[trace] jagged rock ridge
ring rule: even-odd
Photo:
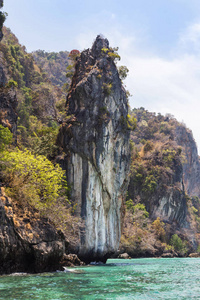
[[[111,56],[106,52],[101,50],[109,48],[108,40],[98,35],[91,49],[83,51],[77,61],[70,91],[67,98],[68,115],[69,119],[67,123],[62,126],[58,139],[66,154],[63,164],[67,171],[67,178],[68,182],[71,187],[71,194],[72,200],[78,204],[79,212],[83,221],[83,227],[81,231],[81,245],[79,251],[79,256],[86,261],[99,260],[105,260],[109,255],[117,250],[121,234],[121,219],[122,205],[126,192],[128,183],[129,159],[129,132],[127,126],[127,116],[128,110],[126,94],[119,77],[117,69]]]
[[[4,127],[8,127],[14,135],[16,138],[17,122],[17,112],[16,114],[17,102],[18,104],[16,93],[14,89],[13,88],[9,88],[1,87],[0,85],[0,125],[1,123]],[[4,74],[4,72],[2,69],[2,74]],[[1,74],[1,69],[0,72]]]

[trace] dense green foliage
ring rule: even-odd
[[[0,11],[0,30],[2,30],[3,24],[5,22],[7,15],[7,13]],[[2,5],[4,4],[0,5],[0,9],[4,6]]]
[[[41,214],[47,217],[75,243],[78,238],[79,219],[73,216],[73,212],[75,208],[68,200],[67,194],[68,190],[64,171],[55,163],[55,158],[58,153],[60,154],[56,141],[60,123],[64,119],[66,114],[65,107],[65,95],[61,89],[51,83],[46,72],[39,66],[35,62],[32,54],[27,53],[25,47],[20,45],[17,39],[8,28],[4,28],[4,38],[0,45],[0,60],[4,69],[7,79],[2,89],[6,93],[10,90],[16,93],[18,104],[17,108],[18,120],[16,136],[18,141],[12,144],[12,135],[9,129],[0,125],[0,177],[1,185],[5,187],[6,193],[12,197],[18,207],[31,210],[34,208]],[[51,61],[53,67],[56,55],[48,55],[48,60]],[[6,125],[6,112],[4,115]],[[64,59],[66,58],[66,53],[64,53]]]
[[[134,109],[131,114],[137,118],[137,126],[131,137],[132,143],[132,153],[131,174],[131,178],[133,186],[131,198],[135,198],[137,196],[139,189],[142,193],[144,198],[148,199],[154,192],[158,193],[162,191],[164,187],[170,185],[175,175],[179,181],[179,174],[181,171],[181,166],[183,159],[182,150],[180,146],[176,144],[173,139],[175,127],[179,124],[173,117],[167,116],[166,117],[148,112],[142,108],[140,109]]]
[[[35,61],[46,74],[52,83],[52,84],[61,88],[62,88],[65,83],[66,85],[66,69],[71,67],[70,66],[71,62],[69,58],[69,52],[65,51],[60,51],[59,53],[53,52],[46,52],[42,50],[39,50],[32,53]]]
[[[54,204],[60,196],[67,201],[67,185],[65,177],[65,172],[61,169],[59,165],[55,165],[51,162],[43,155],[34,155],[28,150],[22,151],[16,148],[11,150],[5,150],[12,141],[12,134],[9,129],[0,125],[0,169],[1,179],[6,187],[9,195],[25,205],[27,202],[42,211]]]
[[[2,30],[3,24],[5,22],[7,14],[5,12],[1,12],[0,10],[0,30]]]
[[[108,57],[109,57],[114,61],[119,61],[121,58],[119,54],[117,53],[118,49],[118,47],[114,48],[110,48],[112,47],[108,48],[102,48],[101,51],[103,55],[108,55]]]
[[[8,74],[8,81],[6,86],[15,88],[17,93],[18,105],[17,109],[18,117],[18,143],[21,148],[26,147],[30,148],[37,154],[47,154],[43,151],[35,150],[35,144],[39,144],[44,145],[44,139],[48,143],[47,131],[50,136],[49,143],[52,144],[52,135],[54,135],[54,142],[55,140],[55,133],[59,126],[58,122],[60,122],[65,116],[65,105],[64,101],[65,96],[59,88],[52,85],[45,72],[35,63],[33,55],[26,52],[25,47],[20,45],[18,40],[12,32],[8,29],[4,27],[4,38],[0,46],[0,50],[4,57],[4,69],[6,69]],[[33,122],[37,124],[39,128],[34,130],[33,129]],[[49,55],[49,61],[55,59],[55,55]],[[41,126],[44,133],[45,137],[44,137],[41,132]],[[52,151],[48,154],[52,156]],[[40,133],[37,132],[39,129]]]
[[[175,196],[184,195],[187,203],[187,208],[190,218],[190,223],[194,231],[198,234],[200,231],[200,202],[197,197],[192,199],[181,190],[182,174],[182,165],[185,160],[183,149],[176,141],[176,128],[184,125],[179,123],[173,116],[169,115],[163,116],[159,114],[149,112],[143,108],[138,109],[134,109],[129,113],[132,118],[136,118],[137,122],[137,126],[131,133],[131,148],[132,153],[130,173],[130,181],[126,206],[125,224],[121,244],[122,249],[132,255],[158,255],[158,253],[169,252],[174,255],[174,250],[178,255],[183,256],[187,254],[188,249],[187,245],[188,241],[188,237],[182,233],[182,238],[173,235],[174,229],[177,225],[168,224],[164,222],[159,218],[155,219],[154,215],[159,200],[173,190]],[[199,235],[196,235],[197,240]]]
[[[54,164],[43,155],[34,155],[28,150],[22,151],[16,148],[5,150],[12,141],[12,134],[9,129],[0,125],[0,169],[1,179],[6,187],[7,193],[24,205],[26,205],[27,202],[42,211],[48,208],[56,202],[59,197],[63,197],[63,199],[67,200],[67,185],[65,177],[65,173],[58,164]]]
[[[56,202],[58,198],[64,196],[67,200],[66,194],[67,184],[65,178],[64,172],[59,165],[54,165],[44,156],[40,155],[34,156],[29,150],[23,151],[17,149],[13,151],[3,151],[0,156],[0,162],[2,171],[2,175],[7,188],[8,193],[22,203],[28,202],[40,210],[44,210]]]
[[[4,150],[5,150],[6,147],[10,144],[11,144],[13,135],[12,134],[8,128],[4,128],[1,124],[0,126],[0,152]]]
[[[183,240],[176,234],[175,234],[171,237],[170,244],[174,247],[175,251],[176,251],[183,254],[183,255],[186,254],[187,250],[188,251],[186,242],[185,241],[181,241]]]

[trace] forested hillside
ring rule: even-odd
[[[59,53],[53,52],[46,52],[42,50],[39,50],[32,53],[35,61],[40,68],[45,72],[52,83],[54,85],[59,87],[63,90],[63,86],[66,85],[67,80],[66,79],[66,71],[67,67],[71,64],[71,62],[69,58],[69,52],[67,51],[60,51]]]
[[[32,54],[27,53],[25,47],[20,45],[14,34],[8,29],[4,27],[3,31],[4,35],[4,39],[0,45],[1,57],[1,63],[3,67],[5,75],[5,83],[7,87],[13,87],[16,91],[18,103],[17,107],[18,123],[17,131],[18,145],[29,147],[38,154],[46,154],[51,155],[52,149],[48,149],[54,144],[58,128],[58,126],[65,114],[65,96],[60,88],[53,85],[45,73],[35,62]],[[50,144],[45,146],[45,142]],[[43,148],[47,146],[47,151]],[[39,149],[40,145],[43,149]]]
[[[10,254],[10,262],[7,267],[7,273],[11,269],[15,271],[18,265],[23,269],[28,267],[27,262],[21,256],[26,255],[34,256],[36,252],[40,253],[45,252],[43,268],[40,259],[32,261],[31,271],[48,268],[48,260],[55,255],[55,264],[58,268],[58,263],[62,257],[66,242],[69,238],[71,245],[77,241],[78,218],[72,216],[73,207],[68,199],[68,190],[65,173],[55,161],[56,156],[61,153],[59,147],[55,144],[59,128],[59,124],[65,117],[65,99],[60,88],[53,85],[45,73],[35,62],[32,54],[27,53],[25,47],[21,45],[13,33],[8,28],[3,28],[4,37],[0,44],[1,83],[0,92],[0,106],[1,110],[0,119],[0,163],[1,201],[5,200],[2,204],[5,223],[13,223],[15,228],[11,237],[0,231],[0,239],[3,243],[7,243],[12,249],[12,243],[19,243],[24,250],[17,254],[13,252],[5,254],[4,246],[1,250],[2,261],[0,271],[2,273],[7,262],[5,258]],[[44,237],[38,235],[38,227],[44,226]],[[55,230],[62,230],[62,235],[57,234]],[[25,245],[29,245],[30,251],[26,249]],[[19,255],[19,262],[14,258]],[[48,246],[52,240],[52,247]],[[46,240],[42,248],[41,244]]]
[[[197,249],[199,243],[200,217],[199,211],[200,205],[199,198],[193,194],[188,194],[187,188],[188,174],[184,172],[188,163],[188,152],[185,147],[188,136],[192,133],[184,125],[180,123],[171,115],[162,116],[162,115],[149,112],[143,108],[131,110],[137,120],[137,128],[132,133],[131,139],[132,153],[130,180],[126,204],[127,214],[126,212],[124,232],[122,239],[122,244],[126,251],[133,255],[153,255],[156,253],[169,252],[172,254],[175,249],[181,256],[192,250],[191,248]],[[174,234],[180,245],[176,246],[172,238]],[[191,135],[192,145],[195,143]],[[182,136],[176,133],[182,131]]]

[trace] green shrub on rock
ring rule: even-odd
[[[170,244],[171,245],[173,246],[175,251],[184,256],[187,252],[188,251],[186,242],[185,241],[181,241],[183,240],[176,234],[175,234],[171,237]]]
[[[8,128],[6,128],[1,125],[0,126],[0,151],[3,151],[6,147],[7,146],[12,142],[12,139],[13,135]]]
[[[7,187],[7,191],[9,195],[16,199],[20,202],[24,204],[27,202],[35,207],[41,211],[45,211],[45,209],[49,207],[55,203],[59,197],[63,197],[67,200],[66,194],[67,190],[67,181],[66,183],[64,172],[59,165],[55,165],[48,160],[45,156],[41,155],[34,156],[29,150],[24,151],[16,150],[14,151],[5,151],[1,152],[0,159],[0,165],[5,184]]]

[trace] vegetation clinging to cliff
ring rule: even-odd
[[[63,86],[66,82],[66,69],[71,63],[69,57],[69,52],[67,51],[53,52],[46,52],[42,50],[39,50],[32,52],[35,61],[46,74],[52,83],[52,84],[61,88],[63,87]]]
[[[13,151],[3,151],[0,156],[0,161],[2,170],[2,174],[3,180],[6,185],[8,193],[11,197],[18,199],[22,203],[28,202],[40,210],[44,210],[52,205],[56,202],[58,197],[63,197],[67,200],[66,194],[67,192],[67,185],[64,172],[61,168],[57,165],[52,164],[45,156],[40,155],[34,156],[29,150],[23,151],[16,149]]]
[[[2,28],[7,16],[7,13],[0,11],[0,30],[1,32]],[[3,1],[1,1],[0,4],[0,10],[3,6]]]
[[[58,148],[56,145],[56,139],[60,122],[65,115],[65,96],[62,90],[58,87],[53,85],[45,73],[34,61],[32,54],[27,53],[25,47],[20,45],[14,34],[8,29],[4,27],[4,39],[0,44],[0,48],[2,63],[6,76],[6,80],[2,87],[7,93],[10,89],[16,92],[18,101],[17,111],[18,115],[17,138],[17,142],[6,147],[12,140],[12,135],[8,129],[4,127],[0,128],[0,133],[1,151],[0,158],[0,177],[2,185],[6,188],[7,192],[16,202],[16,204],[22,207],[37,208],[41,214],[47,217],[60,229],[69,236],[72,242],[78,239],[77,235],[79,223],[79,219],[73,216],[72,212],[74,208],[68,200],[68,190],[65,177],[64,172],[54,161],[55,157],[58,153]],[[51,56],[50,60],[55,59]]]
[[[200,228],[199,223],[199,214],[200,202],[198,198],[190,198],[184,191],[182,179],[183,164],[185,163],[186,158],[184,150],[176,141],[176,131],[177,127],[186,126],[178,122],[173,116],[169,115],[163,116],[159,114],[149,112],[143,108],[138,109],[133,109],[130,114],[137,119],[137,127],[131,134],[131,142],[132,152],[130,180],[126,205],[127,209],[125,219],[125,224],[121,244],[121,248],[135,255],[156,255],[168,252],[174,255],[173,250],[180,255],[186,255],[188,250],[192,247],[190,236],[182,232],[179,226],[168,219],[168,223],[164,222],[160,219],[156,221],[155,212],[158,208],[159,199],[166,196],[173,191],[174,201],[185,201],[185,209],[188,213],[188,221],[193,231],[196,232],[197,243],[200,243],[198,237]],[[134,207],[142,204],[149,213],[149,217],[146,218],[145,224],[134,221],[136,217]],[[172,235],[176,233],[175,228],[180,236],[176,239],[179,241],[180,248],[176,247],[174,240],[171,240]],[[153,229],[157,223],[158,227],[162,229],[163,234],[159,236]],[[160,214],[161,218],[165,207]],[[139,214],[143,214],[142,209]]]
[[[0,50],[4,56],[3,65],[7,73],[7,82],[6,86],[8,87],[12,86],[17,92],[18,105],[17,109],[18,117],[18,144],[21,148],[28,147],[34,151],[34,148],[37,147],[36,154],[45,154],[43,144],[45,143],[47,148],[51,147],[55,148],[52,144],[52,137],[54,134],[54,142],[55,140],[56,128],[59,128],[59,123],[65,114],[64,101],[63,102],[65,96],[59,87],[53,86],[45,73],[34,61],[32,54],[27,53],[25,47],[20,45],[17,38],[15,36],[10,30],[4,27],[3,31],[4,33],[4,38],[0,45]],[[38,147],[39,143],[42,145],[43,149],[39,150]],[[44,136],[48,136],[44,143]],[[52,157],[52,151],[48,154]],[[41,128],[42,126],[43,135],[41,133]],[[49,141],[51,142],[47,145]]]

